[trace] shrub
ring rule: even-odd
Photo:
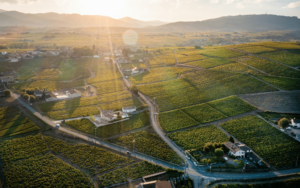
[[[11,94],[10,90],[5,90],[4,92],[4,96],[7,97],[9,97]]]
[[[215,151],[215,155],[218,157],[220,157],[224,155],[224,151],[220,148],[217,148]]]
[[[278,124],[279,124],[281,128],[285,128],[289,126],[289,120],[287,118],[283,118],[279,120]]]

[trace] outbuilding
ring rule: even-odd
[[[123,107],[122,110],[123,113],[131,113],[136,111],[136,107]]]

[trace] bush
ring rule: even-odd
[[[285,128],[289,126],[289,120],[287,118],[283,118],[279,120],[278,124],[279,124],[281,128]]]
[[[136,85],[132,85],[130,88],[130,91],[137,95],[138,95],[138,89]]]
[[[224,155],[224,151],[220,148],[217,148],[215,151],[215,155],[218,157],[220,157]]]
[[[36,101],[36,97],[32,95],[28,96],[31,97],[29,99],[31,103],[34,103]]]
[[[9,90],[5,90],[4,92],[4,96],[7,97],[9,97],[11,95],[11,91]]]

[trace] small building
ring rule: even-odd
[[[300,120],[295,118],[291,120],[291,126],[295,127],[300,128]]]
[[[66,95],[70,97],[71,98],[81,97],[81,92],[77,91],[79,90],[73,89],[71,90],[66,92]]]
[[[139,68],[137,67],[135,67],[132,69],[132,73],[130,74],[135,74],[139,73]]]
[[[22,57],[24,59],[33,59],[33,56],[29,54],[23,54]]]
[[[1,54],[2,55],[6,55],[8,53],[6,51],[2,51]]]
[[[35,90],[34,92],[34,96],[37,97],[42,97],[43,93],[43,91],[39,90]]]
[[[46,101],[53,101],[57,100],[57,98],[55,94],[51,93],[47,94],[45,97]]]
[[[4,97],[4,92],[6,89],[3,83],[2,85],[0,82],[0,97]]]
[[[132,58],[135,56],[133,55],[128,56],[131,58]]]
[[[153,181],[141,183],[137,186],[135,187],[138,188],[172,188],[176,186],[172,186],[172,184],[168,181],[160,181],[154,180],[156,181]]]
[[[223,145],[229,149],[229,151],[228,155],[232,155],[236,157],[246,158],[245,157],[245,152],[246,151],[242,150],[233,143],[231,142],[227,142]]]
[[[136,107],[123,107],[122,110],[123,113],[131,113],[136,111]]]
[[[18,58],[14,58],[10,57],[9,59],[8,57],[8,62],[13,63],[18,62],[20,60]]]
[[[92,56],[95,58],[99,58],[99,56],[97,55]]]
[[[143,61],[143,59],[139,59],[139,62],[142,63]]]
[[[3,76],[5,77],[0,77],[0,81],[3,83],[6,83],[14,81],[14,77],[12,76]]]
[[[107,121],[112,121],[116,119],[117,119],[117,115],[113,113],[115,112],[112,110],[104,110],[106,111],[101,111],[101,118]]]

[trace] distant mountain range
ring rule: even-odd
[[[239,31],[260,32],[279,30],[290,30],[294,31],[300,30],[300,20],[296,17],[292,17],[272,15],[252,15],[230,16],[223,17],[201,21],[168,23],[159,21],[142,21],[127,17],[119,19],[115,19],[107,16],[91,15],[69,14],[48,13],[30,14],[13,11],[0,10],[0,26],[16,26],[39,27],[70,27],[74,28],[97,27],[107,27],[140,28],[139,31],[156,32],[189,32],[208,31],[231,32]]]
[[[39,27],[76,27],[80,28],[85,27],[120,27],[139,28],[157,26],[161,25],[166,24],[166,22],[156,21],[142,21],[127,17],[119,19],[115,19],[110,17],[105,16],[93,15],[68,14],[48,13],[31,14],[14,11],[10,11],[0,10],[0,26],[16,26]]]

